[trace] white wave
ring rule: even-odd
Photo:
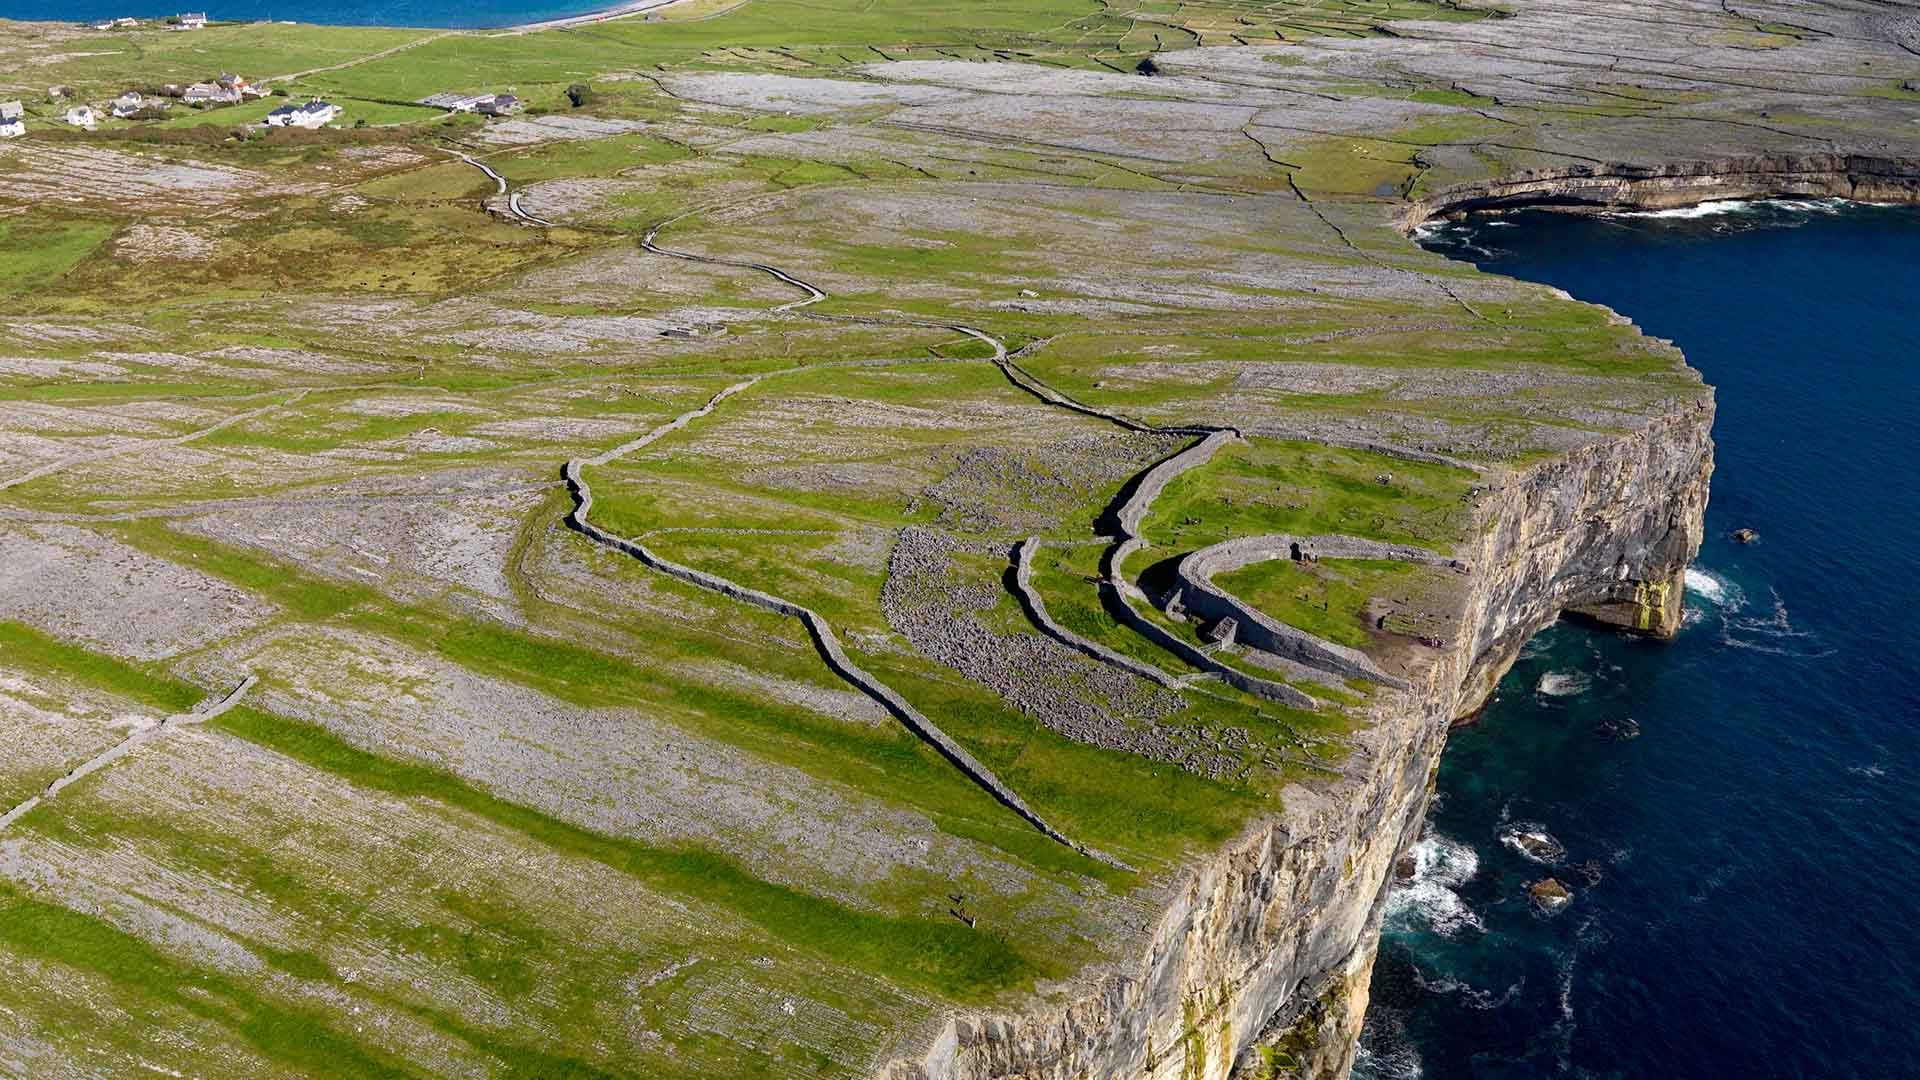
[[[1708,201],[1689,206],[1655,210],[1615,211],[1604,216],[1661,219],[1694,219],[1751,213],[1772,209],[1805,214],[1819,213],[1828,214],[1837,213],[1853,204],[1853,200],[1838,198],[1821,199],[1779,199],[1757,200],[1733,199]]]
[[[1404,926],[1422,923],[1443,936],[1450,936],[1462,929],[1485,930],[1483,921],[1454,890],[1477,875],[1479,864],[1477,853],[1470,846],[1431,832],[1408,851],[1414,864],[1411,878],[1395,886],[1388,897],[1386,917]]]
[[[1363,1044],[1357,1049],[1353,1072],[1354,1076],[1368,1080],[1418,1080],[1423,1074],[1422,1062],[1412,1045],[1403,1041],[1397,1041],[1394,1045],[1377,1051]]]
[[[1884,746],[1875,745],[1875,760],[1870,763],[1848,767],[1846,771],[1850,774],[1870,779],[1877,779],[1885,777],[1888,772],[1887,768],[1888,754]]]
[[[1792,211],[1807,213],[1837,213],[1853,203],[1853,200],[1841,198],[1817,199],[1819,200],[1787,199],[1772,200],[1772,205]]]
[[[1684,585],[1685,591],[1698,597],[1723,611],[1737,611],[1745,604],[1745,597],[1738,586],[1706,569],[1694,565],[1684,572]]]
[[[1576,672],[1550,672],[1541,676],[1536,686],[1536,693],[1550,697],[1565,697],[1578,695],[1588,689],[1592,681],[1586,676]]]
[[[1688,206],[1657,210],[1619,211],[1612,212],[1606,216],[1661,219],[1693,219],[1746,212],[1755,208],[1756,203],[1750,200],[1716,200]]]
[[[1416,968],[1414,975],[1415,982],[1422,990],[1433,994],[1457,997],[1466,1007],[1481,1011],[1493,1010],[1504,1006],[1514,1000],[1524,990],[1525,978],[1521,979],[1497,994],[1493,991],[1476,987],[1451,976],[1441,976],[1436,979],[1429,979]]]
[[[1531,861],[1545,865],[1557,864],[1565,855],[1565,847],[1540,824],[1529,822],[1514,823],[1501,831],[1500,837],[1501,843]]]
[[[1784,601],[1777,591],[1772,591],[1773,611],[1771,617],[1732,617],[1727,620],[1722,632],[1722,642],[1729,646],[1757,651],[1767,654],[1817,659],[1831,654],[1835,650],[1822,644],[1815,634],[1794,628]]]

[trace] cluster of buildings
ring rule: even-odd
[[[143,94],[136,90],[129,90],[116,98],[110,108],[111,116],[121,119],[151,118],[170,108],[170,103],[163,95]]]
[[[420,100],[421,104],[457,113],[466,112],[492,117],[508,115],[520,107],[516,97],[509,93],[466,95],[450,93],[440,93]]]
[[[188,105],[207,105],[232,104],[267,96],[270,90],[263,86],[255,86],[239,75],[226,73],[209,83],[199,83],[188,86],[182,91],[181,97]]]
[[[212,81],[183,87],[170,85],[157,91],[128,90],[100,109],[90,104],[75,104],[65,110],[64,119],[69,126],[92,130],[108,117],[119,119],[152,119],[165,113],[174,98],[193,106],[212,106],[265,97],[271,92],[267,87],[254,85],[242,76],[226,73]],[[340,108],[319,101],[300,105],[290,105],[274,111],[265,121],[271,126],[320,127],[337,116]],[[20,100],[0,102],[0,139],[20,137],[26,133],[24,105]],[[56,101],[72,93],[67,87],[52,87],[48,97]]]
[[[110,108],[112,117],[123,119],[151,118],[169,108],[173,99],[183,100],[189,106],[206,107],[237,103],[267,96],[271,89],[250,83],[244,76],[225,72],[212,81],[184,86],[168,85],[155,92],[127,91],[114,100]],[[89,126],[98,120],[98,114],[88,107],[77,107],[68,111],[68,123],[78,126]]]
[[[209,21],[206,12],[188,12],[179,14],[166,22],[168,29],[186,31],[204,29]],[[103,31],[117,29],[138,28],[141,24],[138,19],[131,17],[120,17],[94,21],[87,24],[91,29]]]

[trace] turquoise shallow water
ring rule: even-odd
[[[1534,640],[1479,724],[1456,733],[1444,757],[1416,880],[1392,894],[1359,1077],[1915,1077],[1920,987],[1920,665],[1912,653],[1920,574],[1920,211],[1822,203],[1723,207],[1702,216],[1578,218],[1536,212],[1436,232],[1428,245],[1496,272],[1550,283],[1629,315],[1650,333],[1675,340],[1718,391],[1717,462],[1705,544],[1689,586],[1690,624],[1673,643],[1638,641],[1563,624]],[[1523,888],[1549,871],[1574,887],[1575,900],[1556,916],[1533,910]],[[1549,832],[1567,852],[1549,868],[1502,841],[1517,827]],[[1727,534],[1743,526],[1759,530],[1758,544],[1738,545]]]
[[[475,28],[514,25],[588,13],[616,6],[619,0],[324,0],[314,3],[295,3],[290,0],[234,0],[230,2],[182,4],[173,7],[152,8],[143,0],[0,0],[0,18],[28,20],[85,21],[129,15],[144,18],[163,18],[185,10],[204,11],[217,20],[285,20],[332,25],[364,25],[451,28]]]

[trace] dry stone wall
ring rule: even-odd
[[[1363,1013],[1382,904],[1394,859],[1417,834],[1449,723],[1478,708],[1527,638],[1561,613],[1616,594],[1624,583],[1673,591],[1699,542],[1711,457],[1711,406],[1703,390],[1699,402],[1686,404],[1648,426],[1515,473],[1481,499],[1464,609],[1466,633],[1407,674],[1408,688],[1379,694],[1342,780],[1287,789],[1282,811],[1226,850],[1198,859],[1138,957],[1069,987],[1043,988],[1049,999],[1001,1013],[955,1015],[923,1047],[881,1070],[890,1080],[1223,1080],[1255,1062],[1259,1043],[1307,1018],[1317,1044],[1307,1048],[1314,1075],[1344,1075]]]
[[[1344,677],[1363,678],[1402,689],[1407,682],[1380,669],[1365,653],[1284,624],[1214,584],[1212,576],[1271,559],[1328,558],[1394,560],[1436,565],[1458,565],[1454,560],[1416,547],[1390,544],[1359,537],[1271,534],[1231,539],[1193,552],[1179,560],[1176,570],[1181,602],[1188,612],[1209,620],[1235,619],[1237,640],[1244,645]]]
[[[564,466],[563,478],[576,503],[567,518],[568,525],[597,543],[631,557],[653,569],[693,585],[783,615],[800,619],[829,667],[842,678],[883,705],[911,731],[939,751],[953,765],[1046,836],[1086,856],[1123,869],[1132,869],[1123,862],[1071,839],[1052,826],[978,760],[894,690],[851,662],[830,624],[810,609],[773,595],[661,557],[643,545],[605,532],[589,520],[593,502],[592,492],[582,476],[583,459],[573,459]],[[681,425],[695,415],[690,412],[674,422]],[[703,408],[709,412],[718,398]],[[612,453],[593,460],[604,462]],[[644,445],[644,439],[628,445]]]

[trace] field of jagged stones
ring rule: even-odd
[[[1040,1008],[1135,955],[1186,866],[1307,792],[1333,793],[1369,760],[1368,723],[1452,640],[1482,498],[1512,470],[1625,431],[1706,393],[1673,351],[1605,312],[1427,255],[1396,229],[1406,200],[1525,169],[1830,150],[1910,152],[1920,107],[1914,25],[1881,5],[1515,1],[1497,9],[1407,1],[924,4],[691,0],[663,17],[519,35],[229,24],[190,35],[11,24],[0,43],[0,97],[26,101],[29,136],[0,145],[0,1073],[26,1075],[860,1076],[915,1048],[950,1010]],[[231,70],[346,107],[337,130],[263,135],[245,107],[65,130],[65,104]],[[433,92],[510,89],[530,107],[486,123],[406,104]]]

